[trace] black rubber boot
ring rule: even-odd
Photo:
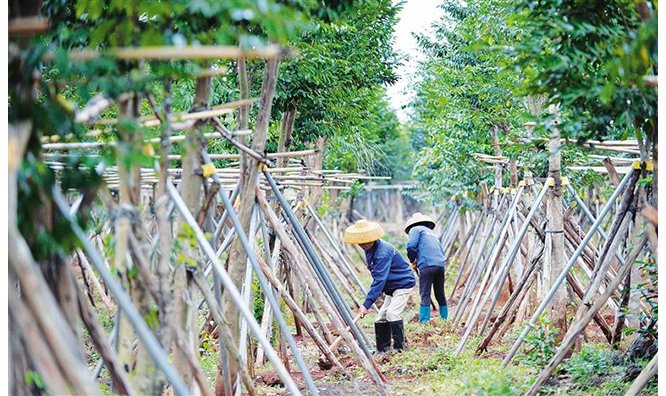
[[[388,322],[389,323],[393,339],[393,348],[397,351],[402,351],[404,347],[404,332],[403,319],[398,321]]]
[[[378,353],[383,353],[389,350],[391,343],[391,327],[388,321],[380,321],[375,323],[375,330],[377,350]]]

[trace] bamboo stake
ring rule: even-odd
[[[318,287],[310,273],[309,267],[305,265],[305,261],[288,235],[282,224],[280,223],[265,197],[263,194],[258,193],[257,196],[258,201],[266,216],[279,238],[281,239],[286,252],[290,254],[294,260],[293,262],[298,264],[300,270],[295,272],[311,285],[311,290],[318,294],[320,302],[327,313],[333,324],[339,331],[347,345],[355,352],[364,368],[372,375],[372,370],[378,370],[373,360],[369,359],[371,362],[364,361],[365,356],[363,351],[358,343],[354,341],[354,336],[348,331],[337,314],[329,303],[330,293],[322,293],[323,287]]]
[[[460,267],[450,295],[449,300],[453,300],[456,290],[463,275],[465,271],[465,267],[468,258],[476,241],[476,239],[482,226],[483,221],[486,213],[481,213],[478,218],[473,233],[473,235],[469,243],[469,248],[467,248],[466,253],[463,259],[460,263]]]
[[[79,259],[79,263],[81,267],[86,274],[87,277],[91,279],[93,285],[97,291],[100,298],[104,304],[108,308],[112,308],[114,305],[107,295],[104,289],[101,285],[98,279],[92,270],[88,261],[84,254],[79,250],[77,250],[76,253]]]
[[[578,318],[584,311],[584,307],[589,306],[592,299],[601,286],[602,279],[609,268],[612,260],[611,251],[617,251],[622,238],[618,237],[624,233],[629,227],[631,220],[631,214],[626,215],[626,210],[629,206],[632,199],[633,192],[627,196],[622,197],[629,200],[629,202],[623,202],[624,209],[619,212],[612,229],[609,238],[597,263],[590,284],[586,290],[585,294],[582,299],[576,314],[575,318]],[[632,191],[631,184],[626,191]]]
[[[316,393],[316,388],[309,372],[303,360],[292,336],[281,313],[279,305],[272,295],[270,286],[260,270],[253,251],[243,230],[242,224],[234,209],[232,204],[224,191],[220,191],[220,196],[224,206],[236,230],[239,241],[256,274],[262,289],[268,298],[274,312],[283,335],[287,340],[292,351],[295,360],[301,370],[301,372],[310,391],[314,394]],[[260,340],[261,341],[266,341],[265,337],[261,338],[261,331],[253,316],[252,317],[253,322],[249,322],[250,326]],[[174,186],[169,184],[170,194],[176,202],[180,199]],[[205,242],[204,250],[208,253],[213,253],[212,249],[204,237],[202,238]],[[212,261],[217,272],[222,272],[215,267],[217,257],[209,254],[209,256]],[[206,152],[202,150],[202,157],[207,162],[211,162]],[[273,351],[266,351],[270,358],[278,358]],[[228,278],[229,282],[234,283],[229,274],[224,273]],[[197,235],[204,236],[200,229],[199,229]],[[287,371],[282,365],[282,369],[288,375]],[[254,195],[260,195],[255,190]],[[252,316],[246,308],[247,314]],[[234,253],[232,245],[232,250],[230,254]],[[238,309],[243,312],[239,305]],[[198,238],[202,244],[201,238]],[[248,317],[244,318],[249,321]]]
[[[145,287],[147,288],[149,293],[157,304],[161,303],[160,293],[158,290],[157,281],[151,271],[149,262],[143,253],[140,244],[132,230],[130,230],[128,234],[128,238],[131,251],[136,259],[133,263],[137,269],[137,273]]]
[[[493,220],[489,229],[486,235],[486,239],[479,252],[474,266],[475,270],[472,281],[467,284],[461,300],[458,305],[458,309],[454,318],[454,323],[458,323],[463,319],[465,310],[472,300],[477,283],[483,274],[482,286],[478,289],[469,313],[468,319],[471,318],[480,298],[482,292],[490,275],[492,268],[497,263],[497,255],[500,253],[495,249],[501,249],[501,243],[498,244],[499,238],[494,237],[488,249],[489,254],[484,260],[479,262],[491,235],[493,235],[494,227],[498,217],[494,214]],[[511,216],[505,215],[500,226],[500,230],[505,230]],[[514,211],[518,201],[514,195],[510,206]],[[497,208],[498,212],[502,204],[506,200],[503,196]],[[499,232],[504,239],[506,231]]]
[[[600,314],[596,313],[593,318],[601,330],[608,342],[612,344],[612,332],[609,326],[606,322],[604,318]],[[572,288],[574,292],[578,297],[582,301],[584,295],[583,286],[573,274],[572,272],[567,275],[567,281]]]
[[[324,234],[329,243],[333,248],[334,252],[337,254],[347,271],[351,276],[355,284],[364,295],[366,295],[367,291],[358,277],[355,271],[351,267],[351,266],[343,254],[339,246],[334,239],[319,217],[310,204],[307,204],[307,208],[310,214],[315,220]],[[373,308],[378,312],[378,310],[375,304],[373,304]]]
[[[264,308],[262,316],[261,327],[262,332],[267,335],[271,333],[272,323],[272,312],[265,296],[264,298]],[[281,239],[276,238],[273,249],[273,254],[271,260],[269,261],[270,265],[270,270],[274,272],[277,267],[277,264],[280,257],[281,243]],[[261,366],[265,361],[263,348],[259,345],[257,348],[255,363],[256,366]],[[266,228],[263,219],[261,223],[263,231]],[[268,249],[268,239],[265,239],[264,244]],[[258,212],[261,214],[264,212],[260,211]]]
[[[569,191],[572,195],[587,217],[593,224],[596,220],[585,203],[583,202],[577,194],[574,188],[569,184],[567,186]],[[623,266],[625,260],[620,253],[616,251],[614,255]],[[598,232],[604,240],[608,240],[608,237],[602,228],[598,226]]]
[[[12,336],[20,336],[23,341],[27,354],[33,364],[42,377],[49,390],[57,394],[66,394],[71,393],[72,389],[63,371],[59,366],[57,360],[57,355],[50,348],[48,344],[48,337],[45,337],[39,326],[40,319],[38,315],[33,314],[28,302],[25,302],[16,295],[16,291],[10,286],[8,302],[8,314],[11,324],[21,331],[11,333]],[[21,373],[21,381],[24,381],[25,372]],[[15,384],[12,388],[19,385]],[[11,389],[15,391],[18,389]]]
[[[325,269],[320,257],[315,252],[311,242],[307,237],[302,226],[297,220],[293,212],[281,193],[270,174],[264,171],[264,174],[294,230],[298,240],[309,258],[313,268],[322,282],[335,303],[336,307],[346,322],[350,327],[364,355],[371,364],[368,368],[372,376],[374,381],[382,394],[386,393],[384,382],[385,380],[381,372],[377,367],[367,347],[365,338],[363,334],[353,322],[348,306],[343,302],[338,290],[333,285],[330,278]]]
[[[541,254],[543,253],[544,247],[542,246],[538,254],[533,258],[529,267],[524,271],[520,280],[514,289],[510,297],[502,308],[493,325],[484,339],[477,348],[475,354],[478,355],[487,350],[487,348],[494,336],[506,319],[514,315],[524,297],[525,297],[536,278],[537,277],[531,276],[538,267],[541,260]]]
[[[329,347],[329,349],[333,351],[336,350],[336,349],[342,341],[343,339],[343,337],[341,335],[337,337]],[[361,314],[360,313],[356,315],[353,321],[355,322],[353,323],[357,323],[360,318],[361,318]]]
[[[252,291],[253,269],[249,257],[246,261],[245,278],[242,284],[241,291],[244,301],[248,309],[252,309]],[[243,319],[240,324],[239,350],[242,364],[247,364],[251,361],[248,358],[248,323]],[[250,248],[254,248],[256,245],[257,218],[256,203],[252,209],[251,220],[248,235],[249,244]],[[288,371],[292,371],[289,368],[288,361],[284,361]],[[265,293],[269,293],[271,292],[265,289]],[[239,391],[239,388],[237,388],[237,395]]]
[[[306,233],[315,246],[319,251],[321,255],[324,259],[323,262],[327,263],[332,272],[338,280],[338,282],[347,293],[350,297],[352,302],[358,310],[361,305],[356,296],[349,286],[348,281],[340,271],[336,264],[330,256],[323,249],[317,240],[317,239],[312,236],[306,228]]]
[[[481,247],[478,251],[475,259],[471,267],[469,275],[465,283],[465,287],[458,302],[453,318],[454,324],[458,324],[464,315],[465,309],[471,297],[475,286],[483,270],[483,264],[487,261],[485,260],[481,261],[493,231],[498,218],[497,212],[492,212],[490,222],[481,243]]]
[[[488,264],[486,268],[486,272],[482,281],[470,310],[468,321],[466,324],[469,330],[476,320],[471,319],[481,314],[476,312],[481,310],[485,304],[485,302],[479,305],[479,301],[484,291],[493,269],[500,257],[500,254],[504,247],[504,243],[508,235],[509,226],[511,222],[513,215],[522,196],[524,188],[520,187],[517,193],[513,198],[512,203],[505,215],[504,219],[500,228],[499,236],[494,239],[491,249],[491,254],[487,260]],[[537,208],[541,202],[535,202],[533,208]],[[493,286],[491,286],[487,293],[491,293]],[[492,285],[496,285],[495,278]],[[486,328],[485,325],[481,327]]]
[[[90,49],[76,50],[69,51],[69,59],[77,61],[86,61],[96,59],[102,56],[108,56],[122,60],[164,60],[210,59],[214,60],[225,59],[273,59],[285,56],[294,56],[295,52],[276,45],[269,45],[259,49],[244,49],[233,46],[171,46],[117,47],[104,52]],[[46,53],[43,57],[44,62],[54,60],[54,53]]]
[[[473,288],[482,269],[480,264],[485,252],[493,230],[497,221],[498,216],[496,211],[489,210],[483,214],[485,214],[487,220],[484,225],[484,231],[478,247],[476,250],[476,255],[467,273],[463,284],[465,285],[461,293],[453,315],[453,322],[458,323],[464,313],[464,309],[463,305],[467,304],[472,292]],[[488,204],[492,205],[489,200]]]
[[[50,23],[48,18],[40,16],[27,16],[25,17],[15,17],[8,20],[8,32],[12,35],[24,36],[37,34],[48,31]]]

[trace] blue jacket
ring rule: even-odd
[[[380,239],[373,244],[372,248],[365,252],[367,267],[370,270],[373,280],[363,305],[365,308],[369,309],[382,293],[392,295],[395,290],[401,289],[410,288],[415,286],[415,277],[409,265],[393,245]]]
[[[411,263],[416,262],[419,270],[429,266],[437,266],[444,267],[446,260],[445,254],[437,236],[429,227],[418,225],[411,228],[409,232],[409,240],[407,246],[407,255]]]

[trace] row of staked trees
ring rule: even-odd
[[[646,1],[473,1],[448,0],[441,3],[445,16],[433,25],[433,35],[419,35],[420,48],[426,58],[419,66],[410,127],[412,143],[417,151],[414,175],[424,182],[424,194],[446,202],[452,195],[463,195],[484,181],[492,185],[492,173],[484,171],[483,164],[474,161],[472,153],[494,154],[493,131],[497,131],[502,154],[529,165],[536,176],[547,176],[548,155],[546,139],[550,137],[553,114],[547,110],[552,104],[559,109],[561,136],[572,142],[561,149],[566,165],[585,163],[588,154],[575,143],[590,139],[601,140],[638,139],[642,159],[656,158],[657,126],[657,91],[649,78],[657,74],[657,21],[656,2]],[[529,121],[537,123],[533,128],[524,126]],[[586,174],[584,181],[599,180]],[[656,192],[652,204],[656,206]]]
[[[154,155],[164,147],[146,145],[145,138],[164,136],[165,130],[143,127],[137,119],[156,113],[196,111],[244,98],[260,97],[265,67],[263,61],[120,61],[104,56],[104,51],[118,47],[226,45],[250,49],[275,44],[297,51],[277,64],[277,83],[269,121],[266,151],[284,151],[315,147],[324,150],[324,165],[345,170],[404,177],[409,168],[403,148],[408,141],[385,98],[385,86],[396,81],[394,69],[400,60],[391,43],[399,7],[389,0],[347,1],[288,0],[247,1],[81,0],[36,0],[10,3],[10,19],[38,15],[49,19],[49,29],[34,35],[12,35],[9,52],[10,192],[10,245],[23,247],[10,260],[10,279],[16,282],[18,268],[40,271],[56,300],[53,309],[61,312],[73,339],[80,342],[66,345],[76,359],[84,355],[75,288],[69,268],[72,254],[82,247],[67,220],[58,211],[53,194],[53,188],[83,193],[76,220],[91,235],[101,231],[106,220],[116,227],[105,242],[105,254],[135,303],[168,352],[176,335],[171,329],[182,328],[194,354],[197,350],[194,318],[188,297],[192,286],[183,269],[197,260],[191,229],[177,221],[172,238],[165,233],[165,208],[157,209],[160,249],[180,248],[177,258],[161,255],[157,270],[160,300],[156,307],[147,291],[135,286],[137,274],[125,267],[128,236],[134,233],[140,242],[145,241],[135,219],[109,218],[95,208],[105,205],[98,195],[103,182],[97,168],[118,165],[121,178],[120,205],[137,206],[135,169],[155,166]],[[134,388],[146,394],[156,394],[166,383],[143,348],[135,356],[132,351],[133,335],[126,322],[119,329],[119,358],[135,363],[129,368]],[[46,138],[51,141],[117,141],[98,153],[66,156],[57,182],[55,172],[44,163],[45,155],[42,145]],[[14,366],[12,383],[17,394],[44,389],[15,322],[11,326],[17,342],[12,344]],[[120,118],[118,124],[96,126],[98,134],[91,138],[88,126],[76,119],[77,112],[97,96],[119,102],[103,112],[101,118]],[[214,128],[206,124],[187,130],[188,140],[184,145],[173,145],[169,154],[182,154],[185,160],[162,162],[162,167],[182,167],[185,174],[194,173],[197,149],[190,142]],[[225,121],[231,130],[258,128],[257,108],[228,115]],[[240,290],[246,259],[237,240],[231,248],[229,271]],[[201,203],[201,181],[184,177],[181,188],[184,199],[193,212]],[[195,381],[187,372],[190,356],[173,349],[174,359],[189,386]],[[85,62],[72,62],[69,51],[86,48],[102,55]],[[228,142],[210,142],[209,152],[236,152]],[[232,328],[238,330],[238,314],[230,303],[224,306]],[[202,70],[227,70],[212,77],[198,77]],[[220,377],[217,392],[224,392]],[[170,274],[169,263],[176,269]],[[24,288],[23,293],[37,292]]]
[[[409,127],[416,158],[413,174],[422,184],[417,196],[451,206],[453,200],[465,210],[481,208],[483,185],[508,186],[511,175],[507,172],[493,172],[487,164],[477,160],[475,154],[502,156],[520,163],[519,177],[533,176],[542,180],[553,175],[552,158],[561,155],[562,168],[557,162],[557,176],[568,176],[579,195],[591,200],[593,192],[607,198],[615,187],[609,179],[593,172],[568,172],[567,166],[591,164],[591,154],[605,153],[584,148],[582,143],[589,140],[637,140],[642,161],[653,160],[654,173],[641,180],[646,192],[637,209],[655,209],[657,205],[657,64],[657,2],[648,1],[476,0],[446,0],[441,3],[443,17],[432,25],[433,34],[417,36],[425,58],[418,67]],[[566,328],[565,296],[560,289],[554,309],[560,329]],[[653,271],[646,282],[632,285],[632,298],[641,294],[656,289],[656,275]],[[549,148],[549,139],[564,138],[566,142],[553,152]],[[553,254],[543,259],[561,266],[562,256]],[[549,276],[555,279],[562,269],[554,267]],[[653,319],[657,317],[656,307],[651,303]],[[551,195],[547,207],[548,217],[551,212]]]

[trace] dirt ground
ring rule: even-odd
[[[473,354],[481,338],[471,337],[459,357],[453,355],[463,330],[463,326],[454,326],[452,322],[439,319],[437,311],[432,312],[432,320],[426,324],[419,324],[416,304],[413,298],[404,313],[405,320],[406,349],[399,353],[388,353],[374,358],[387,380],[387,390],[394,395],[511,395],[524,393],[530,386],[539,370],[525,364],[517,357],[506,369],[500,365],[515,336],[509,333],[507,340],[491,344],[487,352],[478,357]],[[313,342],[307,338],[298,340],[302,354],[311,369],[311,373],[320,395],[380,395],[378,388],[346,347],[340,347],[340,360],[353,377],[353,382],[344,376],[337,367],[323,369],[317,362],[321,356]],[[629,377],[624,371],[629,369],[640,370],[641,366],[624,366],[619,363],[586,378],[590,385],[580,389],[580,375],[576,373],[559,373],[550,380],[542,394],[602,395],[623,394],[637,373]],[[267,368],[256,372],[255,378],[258,392],[263,395],[287,395],[278,376]],[[374,348],[374,315],[370,314],[359,323]],[[291,372],[300,387],[305,393],[306,388],[300,372]],[[644,390],[643,395],[656,394],[656,385],[649,390]],[[590,327],[588,333],[597,338],[595,329]],[[615,352],[613,359],[618,359],[619,353]],[[600,357],[592,357],[592,362],[596,362]],[[580,366],[587,371],[586,362]],[[591,366],[590,371],[599,369]],[[291,364],[292,370],[297,366]],[[600,352],[600,356],[607,352]]]

